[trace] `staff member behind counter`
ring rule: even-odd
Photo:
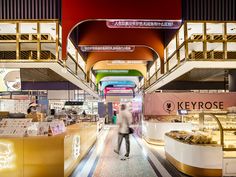
[[[43,117],[42,113],[38,112],[37,107],[38,109],[38,104],[37,104],[33,102],[32,101],[29,105],[29,109],[28,107],[27,111],[28,115],[27,113],[26,118],[31,118],[32,120],[32,122],[39,122],[43,121]]]

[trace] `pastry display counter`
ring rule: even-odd
[[[18,137],[0,136],[0,171],[1,177],[45,177],[50,177],[54,176],[59,177],[64,177],[69,176],[81,159],[87,152],[96,140],[97,132],[97,122],[82,122],[67,127],[65,132],[54,136],[40,136]]]
[[[176,123],[172,122],[168,122],[152,121],[148,120],[150,121],[143,121],[142,124],[142,128],[143,136],[147,142],[155,144],[162,144],[164,143],[164,139],[165,133],[166,133],[172,130],[186,130],[190,131],[194,128],[193,127],[191,123],[184,123],[180,122]]]
[[[182,172],[191,176],[222,176],[223,163],[222,159],[223,155],[222,146],[214,144],[191,144],[182,142],[175,139],[167,135],[165,135],[165,152],[167,160],[169,160],[176,168]]]
[[[165,144],[166,158],[178,169],[184,173],[193,176],[236,176],[236,114],[229,113],[224,111],[212,112],[202,112],[197,116],[189,115],[191,118],[190,122],[194,123],[194,132],[189,132],[186,136],[181,136],[181,132],[176,131],[170,132],[165,135]],[[198,125],[199,131],[195,131]]]

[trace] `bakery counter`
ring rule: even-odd
[[[75,124],[67,127],[66,132],[53,136],[40,136],[18,137],[0,137],[0,171],[1,177],[45,177],[50,177],[54,176],[59,177],[65,177],[69,176],[76,166],[94,143],[96,139],[97,135],[97,122],[83,122],[81,123]]]
[[[186,174],[192,176],[222,176],[223,170],[223,151],[222,146],[215,144],[191,144],[183,142],[180,141],[168,136],[169,135],[165,135],[165,149],[166,159],[172,163],[177,169]]]
[[[164,139],[165,133],[166,133],[173,130],[183,130],[190,131],[193,129],[193,125],[190,123],[180,123],[182,122],[176,123],[169,122],[147,121],[143,121],[142,124],[142,128],[143,136],[146,141],[150,143],[155,144],[163,145],[164,143]]]

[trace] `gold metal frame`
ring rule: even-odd
[[[181,63],[181,62],[190,60],[205,61],[209,61],[207,60],[214,61],[230,61],[230,59],[228,59],[228,56],[227,45],[229,41],[227,39],[228,34],[227,33],[227,24],[230,23],[236,23],[236,21],[227,21],[229,22],[221,21],[185,21],[183,25],[184,27],[184,41],[180,46],[179,44],[179,40],[178,36],[179,34],[179,30],[177,33],[174,37],[176,37],[176,50],[169,56],[167,55],[168,51],[168,44],[165,49],[167,58],[165,64],[165,69],[164,74],[168,74],[167,73],[174,68],[178,67]],[[223,27],[223,31],[222,36],[223,34],[223,39],[218,40],[212,39],[207,39],[208,34],[207,33],[206,24],[209,23],[222,23]],[[202,33],[203,38],[201,40],[193,39],[189,39],[188,37],[188,33],[187,24],[190,23],[203,23],[203,35]],[[222,59],[217,59],[213,58],[215,54],[211,53],[211,57],[210,59],[208,59],[207,54],[207,42],[215,43],[216,42],[222,42],[223,44],[222,55]],[[189,43],[193,43],[191,42],[202,42],[203,44],[203,58],[199,59],[195,58],[193,55],[193,59],[189,59],[189,55],[188,53],[189,47]],[[175,56],[173,55],[177,55],[177,62],[178,64],[172,68],[170,68],[170,60]],[[184,59],[180,61],[180,50],[184,45],[185,51],[185,59]],[[151,86],[150,80],[157,71],[154,74],[148,78],[144,88],[146,89],[147,88]],[[235,42],[236,44],[236,39],[232,39],[234,40],[230,40],[230,42]],[[158,75],[156,81],[160,78]]]
[[[0,40],[0,43],[16,43],[16,50],[12,52],[16,52],[16,58],[14,59],[1,59],[0,57],[0,62],[8,62],[12,63],[17,62],[23,62],[21,63],[28,62],[56,62],[60,64],[63,64],[63,66],[68,68],[72,71],[76,71],[75,72],[71,73],[77,76],[78,72],[78,68],[80,68],[80,70],[84,72],[85,76],[84,80],[86,78],[86,74],[81,67],[78,62],[78,57],[79,53],[76,49],[76,54],[75,59],[72,55],[71,57],[76,64],[74,69],[67,66],[65,60],[61,60],[59,54],[60,43],[59,41],[60,29],[59,23],[60,23],[58,19],[50,19],[48,20],[0,20],[1,25],[2,24],[15,24],[16,26],[16,32],[14,35],[16,36],[16,40]],[[37,32],[36,34],[37,38],[38,39],[34,40],[31,38],[29,33],[29,39],[27,40],[23,40],[21,39],[20,26],[21,23],[36,23],[37,25]],[[41,39],[40,24],[41,23],[55,23],[56,25],[56,38],[52,40],[50,37],[49,40],[45,40]],[[28,59],[22,59],[21,56],[21,43],[33,43],[37,44],[37,48],[36,49],[37,57],[33,59],[32,56],[32,50],[31,53]],[[50,58],[48,59],[41,59],[41,52],[42,54],[41,45],[43,43],[55,43],[55,59],[54,56],[53,58],[51,53],[49,54]]]

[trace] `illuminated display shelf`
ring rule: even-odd
[[[194,128],[195,130],[197,126],[199,129],[210,134],[214,140],[218,141],[223,147],[224,152],[225,151],[236,151],[236,114],[228,114],[227,112],[223,111],[213,111],[205,113],[206,112],[204,112],[197,114],[196,113],[187,115],[184,117],[187,121],[188,122],[192,122],[195,128]]]

